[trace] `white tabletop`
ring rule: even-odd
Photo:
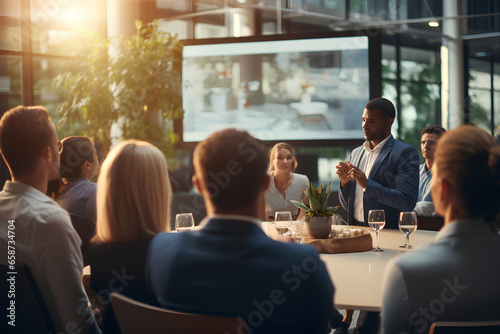
[[[334,302],[337,309],[355,309],[369,311],[380,311],[382,306],[382,282],[384,271],[389,260],[406,252],[430,243],[438,232],[431,231],[417,230],[414,234],[410,236],[410,243],[415,248],[408,250],[398,247],[404,244],[404,235],[398,230],[382,230],[380,233],[380,248],[385,250],[379,253],[369,251],[365,252],[338,254],[320,254],[321,259],[325,262],[328,271],[335,288]],[[262,226],[264,231],[271,237],[275,237],[276,231],[269,227],[269,223],[263,222]],[[376,234],[374,230],[368,227],[360,227],[371,232],[373,240],[373,245],[376,246]],[[360,228],[352,226],[345,226],[346,228]]]
[[[380,248],[385,250],[379,253],[370,251],[366,252],[339,254],[321,254],[320,257],[325,263],[335,288],[335,294],[334,298],[335,306],[340,309],[356,309],[368,311],[380,311],[382,306],[382,282],[384,271],[389,260],[406,252],[408,250],[398,247],[404,244],[404,235],[398,230],[382,230],[380,233]],[[417,230],[414,234],[410,236],[410,245],[414,245],[414,249],[430,243],[434,238],[437,232],[431,231],[421,231]],[[371,231],[374,247],[376,244],[376,238],[375,231],[369,228],[365,228]]]

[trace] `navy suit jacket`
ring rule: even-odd
[[[149,245],[146,269],[146,278],[160,305],[166,308],[185,312],[240,317],[240,322],[245,321],[250,328],[250,333],[316,333],[325,334],[332,314],[334,289],[328,273],[315,248],[310,246],[283,243],[270,239],[260,227],[249,222],[220,219],[210,219],[204,227],[197,231],[178,233],[161,233],[155,236]]]
[[[369,175],[367,175],[368,181],[363,198],[364,217],[365,225],[368,226],[368,212],[372,209],[384,209],[386,217],[386,228],[398,229],[399,212],[404,211],[413,211],[417,202],[419,181],[419,156],[417,151],[414,147],[397,140],[391,135],[383,147],[374,163]],[[348,218],[349,224],[354,224],[353,218],[356,182],[353,178],[346,187],[340,186],[339,197],[342,206],[348,213]],[[353,165],[358,166],[365,151],[362,145],[353,150],[351,154],[350,161]]]

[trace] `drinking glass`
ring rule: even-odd
[[[175,223],[175,227],[178,232],[191,231],[193,228],[195,224],[194,223],[194,219],[192,213],[182,213],[176,215]]]
[[[333,214],[332,217],[332,225],[341,225],[343,224],[342,217],[338,214]]]
[[[297,243],[302,244],[304,240],[305,236],[304,235],[304,223],[302,222],[293,222],[290,228],[290,231],[286,234],[289,234],[291,239],[292,239]]]
[[[376,232],[376,242],[377,246],[372,250],[375,252],[380,252],[384,250],[379,248],[379,231],[383,229],[386,223],[385,214],[384,210],[378,209],[376,210],[370,210],[368,216],[368,220],[369,226],[373,228]]]
[[[402,212],[400,213],[399,224],[399,228],[401,232],[405,235],[406,244],[399,247],[403,248],[405,248],[409,249],[414,247],[409,244],[409,236],[415,232],[417,228],[417,219],[416,212],[412,211],[413,212]]]
[[[278,233],[282,236],[284,241],[284,235],[288,232],[290,227],[292,223],[292,216],[290,211],[277,211],[275,214],[275,227]]]

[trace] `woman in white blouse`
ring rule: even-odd
[[[270,158],[270,173],[271,179],[270,186],[266,193],[266,217],[270,220],[274,220],[275,212],[280,211],[290,211],[294,220],[301,219],[305,214],[304,210],[300,210],[293,205],[290,200],[302,201],[308,205],[308,199],[303,190],[309,185],[309,180],[307,176],[299,174],[293,173],[297,166],[297,162],[294,156],[293,149],[289,144],[282,142],[273,146],[269,154]]]

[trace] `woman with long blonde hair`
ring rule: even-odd
[[[145,281],[145,267],[147,248],[150,240],[157,233],[168,230],[169,224],[169,215],[172,192],[168,174],[166,159],[159,149],[144,141],[128,140],[117,145],[109,154],[102,166],[98,181],[97,198],[97,222],[96,235],[89,246],[89,257],[91,268],[91,280],[93,288],[98,294],[108,298],[110,292],[117,291],[131,298],[150,304],[157,305],[156,298],[148,291]],[[115,333],[120,331],[112,310],[109,304],[103,322],[103,332]],[[117,280],[116,275],[122,275],[122,280]]]
[[[302,201],[308,205],[308,198],[303,191],[309,184],[309,180],[307,176],[295,173],[294,172],[298,164],[294,154],[293,148],[288,143],[280,142],[273,146],[269,153],[270,163],[270,170],[271,180],[269,188],[265,194],[266,200],[266,218],[274,221],[275,212],[280,211],[291,211],[293,219],[301,219],[306,213],[292,205],[291,200]]]

